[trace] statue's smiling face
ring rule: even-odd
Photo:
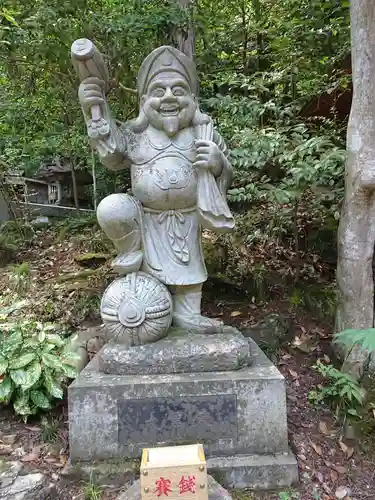
[[[163,130],[170,136],[175,135],[178,131],[191,125],[196,109],[196,104],[195,97],[192,93],[189,86],[185,80],[177,75],[165,75],[160,74],[151,81],[148,87],[147,93],[142,99],[143,109],[151,125],[159,130]]]

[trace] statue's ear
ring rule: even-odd
[[[146,95],[142,95],[141,99],[140,100],[140,105],[143,106],[146,100]]]

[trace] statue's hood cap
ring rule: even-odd
[[[197,84],[196,67],[192,59],[173,47],[169,46],[161,46],[150,53],[143,62],[139,70],[137,80],[137,86],[140,97],[141,96],[146,93],[149,84],[152,78],[153,78],[160,73],[171,72],[180,74],[189,85],[193,93],[197,94]]]

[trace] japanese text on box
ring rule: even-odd
[[[179,495],[183,495],[187,493],[196,493],[196,480],[195,476],[187,476],[186,478],[182,476],[178,484],[178,488]],[[161,476],[156,482],[156,488],[154,492],[157,497],[167,496],[174,491],[171,488],[175,485],[172,485],[172,481]]]
[[[142,500],[208,500],[207,485],[207,474],[206,463],[202,445],[191,445],[189,446],[183,446],[160,448],[148,450],[144,450],[141,468],[141,478]]]

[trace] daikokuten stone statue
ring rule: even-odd
[[[107,74],[100,55],[88,40],[77,40],[71,50],[81,62],[79,96],[90,139],[103,164],[111,170],[131,169],[132,194],[111,194],[102,200],[97,209],[98,223],[115,245],[119,255],[112,264],[121,276],[149,277],[167,286],[172,298],[170,312],[174,325],[193,331],[212,333],[220,330],[221,322],[201,315],[202,286],[208,277],[202,251],[201,234],[203,227],[220,233],[233,230],[234,220],[226,202],[226,193],[232,179],[232,169],[224,141],[213,125],[212,119],[200,111],[197,99],[198,82],[194,62],[173,47],[162,46],[150,53],[141,66],[137,80],[139,99],[139,115],[135,120],[119,125],[111,115],[106,100]],[[139,287],[133,307],[127,298],[122,324],[126,326],[132,318],[140,317],[138,302],[142,294]],[[139,339],[132,344],[152,341]],[[131,283],[130,277],[126,285],[128,291]],[[163,303],[168,308],[167,297]]]

